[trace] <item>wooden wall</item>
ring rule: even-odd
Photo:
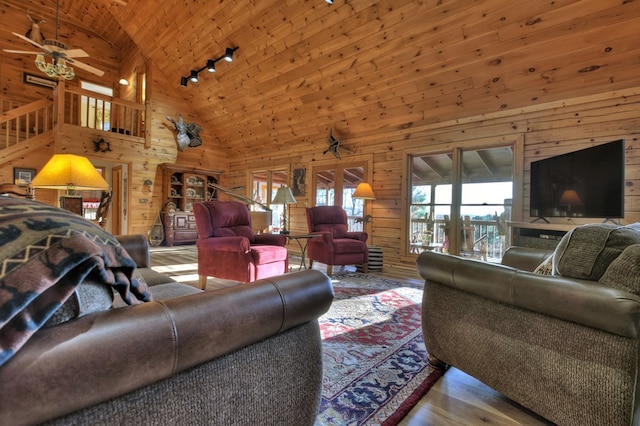
[[[26,141],[25,154],[13,160],[0,164],[0,182],[13,182],[13,167],[40,169],[53,154],[63,152],[87,156],[94,164],[108,167],[122,165],[130,168],[127,191],[129,196],[128,217],[128,228],[125,232],[131,234],[138,233],[147,234],[164,202],[161,197],[161,176],[158,165],[167,162],[221,170],[227,170],[227,155],[220,147],[212,143],[206,143],[197,148],[189,148],[183,152],[178,152],[173,125],[165,117],[181,114],[187,122],[201,122],[195,114],[193,107],[175,89],[175,84],[169,84],[160,67],[148,61],[133,42],[124,43],[124,47],[119,48],[99,38],[87,38],[86,34],[71,25],[61,27],[61,36],[75,41],[72,47],[82,47],[91,56],[83,61],[97,67],[106,71],[105,77],[98,77],[79,70],[75,79],[64,84],[77,85],[83,79],[114,88],[115,95],[130,100],[135,100],[135,85],[121,87],[117,81],[122,77],[128,78],[133,84],[135,73],[147,71],[147,93],[152,112],[147,128],[151,138],[151,147],[145,147],[142,141],[112,133],[106,133],[70,126],[61,126],[58,133],[47,142],[35,144]],[[42,75],[35,67],[32,55],[20,55],[1,52],[0,57],[0,97],[24,104],[40,99],[53,97],[53,90],[22,83],[22,72],[38,75]],[[0,48],[31,50],[26,43],[11,35],[9,31],[24,33],[29,27],[29,20],[23,12],[8,8],[1,16],[0,23],[8,25],[0,42]],[[57,194],[54,190],[37,190],[37,200],[53,204],[57,204]],[[111,145],[111,152],[95,152],[93,141],[103,136]],[[205,142],[214,135],[214,131],[205,127],[201,135]],[[53,36],[52,26],[42,28],[47,36]],[[147,178],[154,183],[150,188],[142,184]]]
[[[269,167],[275,164],[290,163],[292,168],[305,167],[307,171],[307,197],[298,197],[298,204],[291,207],[291,230],[306,232],[305,206],[312,204],[310,170],[318,163],[331,161],[344,163],[371,156],[373,160],[373,188],[377,197],[373,204],[369,243],[383,248],[385,265],[415,269],[415,255],[406,254],[403,248],[404,239],[402,235],[403,209],[406,199],[402,192],[407,173],[404,169],[407,154],[446,150],[457,144],[475,145],[479,143],[524,141],[524,157],[515,165],[520,185],[515,187],[515,202],[519,202],[520,208],[514,212],[514,220],[533,221],[529,216],[529,171],[531,161],[622,138],[626,139],[626,161],[625,224],[640,221],[640,192],[636,189],[640,184],[640,158],[638,137],[640,130],[640,88],[593,96],[570,99],[544,105],[411,128],[407,130],[383,132],[363,138],[354,137],[343,140],[344,145],[358,147],[354,154],[342,153],[342,160],[330,159],[316,148],[295,151],[279,150],[256,152],[255,155],[232,158],[230,162],[230,186],[241,185],[246,181],[246,170]],[[589,219],[576,219],[575,223],[589,223]],[[566,223],[566,220],[557,219],[555,223]]]

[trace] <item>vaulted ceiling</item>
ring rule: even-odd
[[[60,0],[61,19],[120,48],[132,40],[194,107],[197,116],[215,132],[216,141],[228,148],[232,156],[263,149],[290,148],[298,144],[323,144],[331,127],[342,139],[375,137],[378,133],[517,108],[640,85],[639,0],[335,0],[332,6],[321,0],[96,0],[92,1]],[[217,74],[201,73],[200,83],[180,87],[180,78],[223,54],[227,47],[238,47],[233,63],[217,63]],[[55,10],[55,0],[1,0],[8,7],[36,10]]]

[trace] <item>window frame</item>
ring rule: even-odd
[[[401,244],[400,250],[402,261],[415,262],[416,253],[411,253],[411,240],[409,235],[411,219],[412,193],[413,184],[412,179],[412,167],[411,158],[418,156],[424,156],[442,154],[452,154],[452,194],[450,224],[452,230],[462,230],[462,220],[460,216],[462,204],[462,152],[511,146],[513,152],[513,167],[511,221],[522,221],[524,153],[524,134],[515,134],[495,138],[489,137],[470,140],[447,141],[416,149],[408,149],[404,151],[403,166],[405,177],[402,181]],[[459,236],[460,232],[455,231],[451,234],[457,236],[449,241],[449,252],[453,254],[459,254],[461,242]]]

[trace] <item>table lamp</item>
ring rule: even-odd
[[[109,185],[86,157],[79,156],[71,154],[54,154],[37,175],[33,179],[29,185],[33,188],[39,188],[63,190],[67,190],[66,197],[61,197],[61,203],[62,207],[79,214],[82,215],[82,198],[77,196],[77,190],[109,190]],[[78,206],[78,198],[80,202]],[[68,200],[72,198],[75,200]]]
[[[351,198],[357,199],[368,200],[375,200],[375,195],[370,184],[365,182],[358,183],[358,185]],[[365,215],[362,219],[362,223],[365,225],[371,220],[372,216],[370,215]]]
[[[288,234],[289,232],[287,228],[287,216],[288,204],[293,204],[297,203],[297,202],[290,188],[283,186],[278,188],[275,196],[271,204],[280,204],[284,205],[283,217],[282,222],[282,230],[279,232],[282,234]]]

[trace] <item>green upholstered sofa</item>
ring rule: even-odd
[[[214,291],[202,291],[177,282],[150,269],[148,243],[144,236],[119,237],[121,244],[138,265],[138,271],[148,285],[154,300],[129,306],[116,297],[108,309],[78,316],[38,330],[18,351],[0,367],[0,425],[48,424],[63,425],[178,425],[312,425],[319,405],[322,379],[321,342],[317,318],[329,308],[333,298],[331,280],[320,271],[302,271]],[[0,213],[12,212],[24,206],[1,205]]]
[[[428,352],[434,361],[451,365],[471,375],[515,401],[553,422],[562,425],[640,425],[638,382],[640,353],[640,234],[637,227],[622,227],[611,225],[588,226],[577,228],[565,236],[555,252],[518,247],[508,249],[500,265],[431,252],[422,253],[417,260],[418,273],[425,279],[423,306],[423,331]]]

